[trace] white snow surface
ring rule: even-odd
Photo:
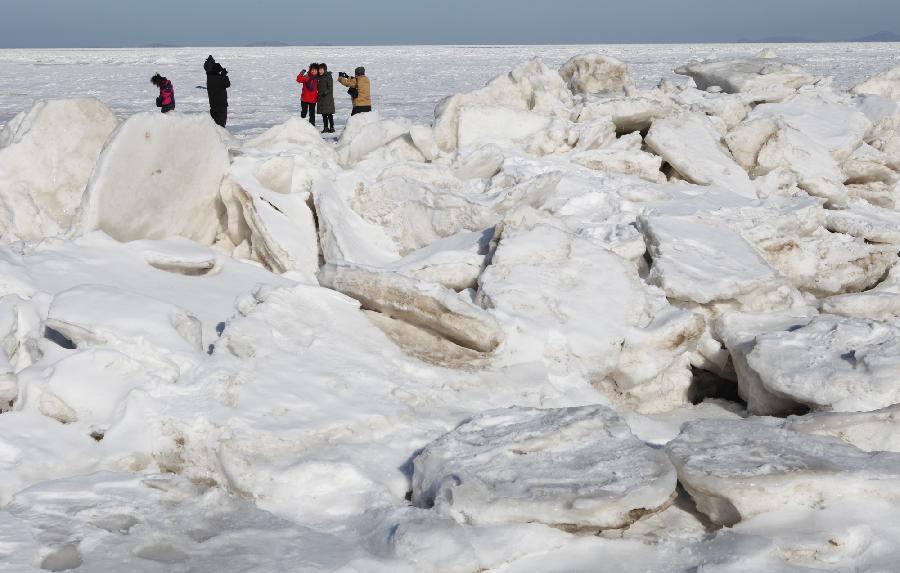
[[[78,50],[0,51],[0,314],[0,571],[270,572],[705,572],[895,571],[900,548],[900,384],[900,130],[895,71],[863,81],[895,66],[896,45],[778,46],[624,46]],[[338,94],[340,137],[324,136],[297,115],[296,62],[325,59],[334,71],[368,66],[377,110],[344,123],[348,102]],[[223,131],[206,114],[200,64],[210,51],[232,71],[231,126]],[[158,70],[175,80],[178,110],[165,116],[154,112],[146,78]],[[68,93],[97,99],[61,100]]]

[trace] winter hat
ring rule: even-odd
[[[361,66],[362,67],[357,67],[355,71],[355,76],[365,76],[366,72],[365,68]]]

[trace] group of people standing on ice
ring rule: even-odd
[[[322,115],[324,127],[322,133],[335,133],[334,124],[335,105],[333,76],[325,63],[312,63],[308,68],[301,71],[296,80],[301,86],[301,117],[308,118],[312,125],[316,126],[316,114]],[[217,124],[223,127],[227,125],[228,109],[228,89],[231,85],[227,70],[210,55],[203,65],[207,75],[207,90],[210,107],[210,115]],[[351,116],[372,111],[371,84],[364,67],[357,67],[352,77],[343,72],[339,73],[338,82],[347,88],[353,104]],[[175,109],[175,95],[173,85],[171,81],[157,73],[151,79],[151,83],[160,90],[156,103],[163,114]]]
[[[335,111],[334,84],[332,74],[325,63],[312,63],[308,68],[301,71],[295,80],[302,86],[301,101],[301,117],[308,118],[312,125],[316,126],[316,114],[322,115],[324,126],[323,133],[334,133],[334,115]],[[350,116],[371,111],[371,84],[364,67],[357,67],[353,77],[340,71],[338,82],[348,88],[348,93],[351,97],[353,106]]]

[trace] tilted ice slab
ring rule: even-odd
[[[900,102],[900,65],[875,76],[854,87],[851,91],[856,94],[874,94],[883,96],[894,100]]]
[[[308,282],[314,283],[319,264],[319,247],[314,215],[308,205],[309,194],[304,192],[296,193],[280,193],[267,188],[252,172],[253,163],[238,160],[232,168],[231,178],[237,184],[236,195],[242,207],[241,212],[250,232],[250,244],[253,257],[275,272],[280,273],[295,271]]]
[[[112,137],[102,154],[84,196],[79,220],[75,224],[75,232],[84,233],[98,228],[119,241],[142,239],[164,239],[177,234],[205,244],[212,244],[219,228],[220,187],[229,167],[228,136],[216,126],[208,115],[141,113],[131,117],[122,124]]]
[[[703,220],[697,217],[661,217],[649,216],[641,219],[640,225],[648,244],[648,249],[653,262],[649,280],[663,289],[669,297],[684,301],[691,301],[703,304],[712,302],[738,299],[752,294],[757,291],[774,289],[783,280],[762,258],[745,239],[724,224]]]
[[[378,311],[442,335],[458,345],[482,352],[493,352],[501,343],[504,337],[498,323],[485,311],[460,297],[457,293],[438,284],[420,281],[392,272],[372,270],[359,267],[325,265],[319,273],[319,281],[322,286],[336,290],[360,301],[364,308]]]
[[[613,410],[600,406],[549,410],[514,408],[485,412],[430,444],[413,461],[413,503],[422,506],[434,506],[437,511],[448,513],[460,522],[477,524],[503,522],[540,522],[558,526],[609,528],[623,527],[666,506],[672,499],[676,482],[674,470],[663,452],[651,448],[634,437],[627,425]]]
[[[756,191],[748,175],[741,166],[736,163],[720,140],[721,136],[707,117],[696,113],[682,113],[654,121],[646,138],[646,144],[689,181],[701,185],[717,185],[740,195],[750,198],[756,198]]]
[[[440,284],[453,290],[459,291],[475,287],[479,276],[484,268],[490,248],[490,243],[494,236],[494,228],[479,232],[475,231],[462,231],[411,253],[402,259],[386,266],[388,269],[416,279]]]
[[[59,234],[67,230],[77,210],[86,186],[103,147],[117,123],[115,116],[102,102],[91,99],[39,101],[31,109],[8,124],[0,138],[7,143],[0,146],[0,239],[6,242],[19,239],[30,240]]]
[[[705,90],[716,85],[728,93],[745,93],[760,101],[779,101],[793,93],[800,87],[814,83],[817,79],[798,66],[774,58],[750,58],[716,59],[693,63],[677,68],[676,73],[689,76],[694,79],[699,89]]]
[[[677,470],[679,481],[693,498],[698,508],[715,523],[730,526],[743,520],[787,506],[815,507],[849,497],[864,498],[879,498],[895,504],[900,502],[900,454],[883,452],[868,453],[834,438],[803,434],[782,429],[771,422],[704,420],[686,424],[678,438],[667,445],[666,449]]]
[[[812,320],[809,325],[792,331],[768,334],[757,338],[756,346],[747,358],[749,366],[757,372],[765,388],[772,393],[806,404],[813,408],[838,411],[859,411],[872,410],[900,403],[900,386],[896,383],[900,372],[900,327],[889,323],[824,315]]]

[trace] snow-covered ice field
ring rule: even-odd
[[[294,82],[298,72],[312,62],[326,61],[330,70],[352,73],[357,65],[366,65],[375,85],[374,106],[390,116],[400,116],[422,122],[431,122],[436,102],[449,95],[475,89],[496,75],[507,71],[512,63],[538,56],[555,68],[588,46],[470,46],[462,47],[400,46],[388,47],[220,48],[101,49],[87,50],[0,50],[0,126],[38,99],[66,97],[94,97],[104,102],[120,117],[153,109],[156,94],[148,79],[158,71],[174,82],[180,111],[201,111],[208,108],[205,91],[195,88],[206,84],[202,63],[211,52],[228,68],[234,86],[230,91],[229,127],[234,134],[257,133],[299,112],[299,86]],[[753,53],[770,46],[792,61],[797,61],[817,75],[833,75],[840,86],[848,88],[897,60],[897,44],[830,44],[740,45],[615,45],[599,47],[606,53],[628,62],[639,87],[652,88],[663,77],[674,77],[674,68],[690,60]],[[337,89],[338,119],[342,126],[350,110],[349,96]]]
[[[95,50],[0,50],[0,572],[177,573],[287,572],[894,573],[900,570],[900,78],[896,44],[837,45]],[[296,72],[312,60],[327,60],[334,72],[365,64],[374,79],[376,111],[346,121],[347,101],[341,101],[340,139],[327,141],[296,114]],[[215,127],[206,110],[202,61],[211,51],[232,73],[230,132]],[[166,116],[155,111],[149,77],[157,70],[174,80],[179,108]]]

